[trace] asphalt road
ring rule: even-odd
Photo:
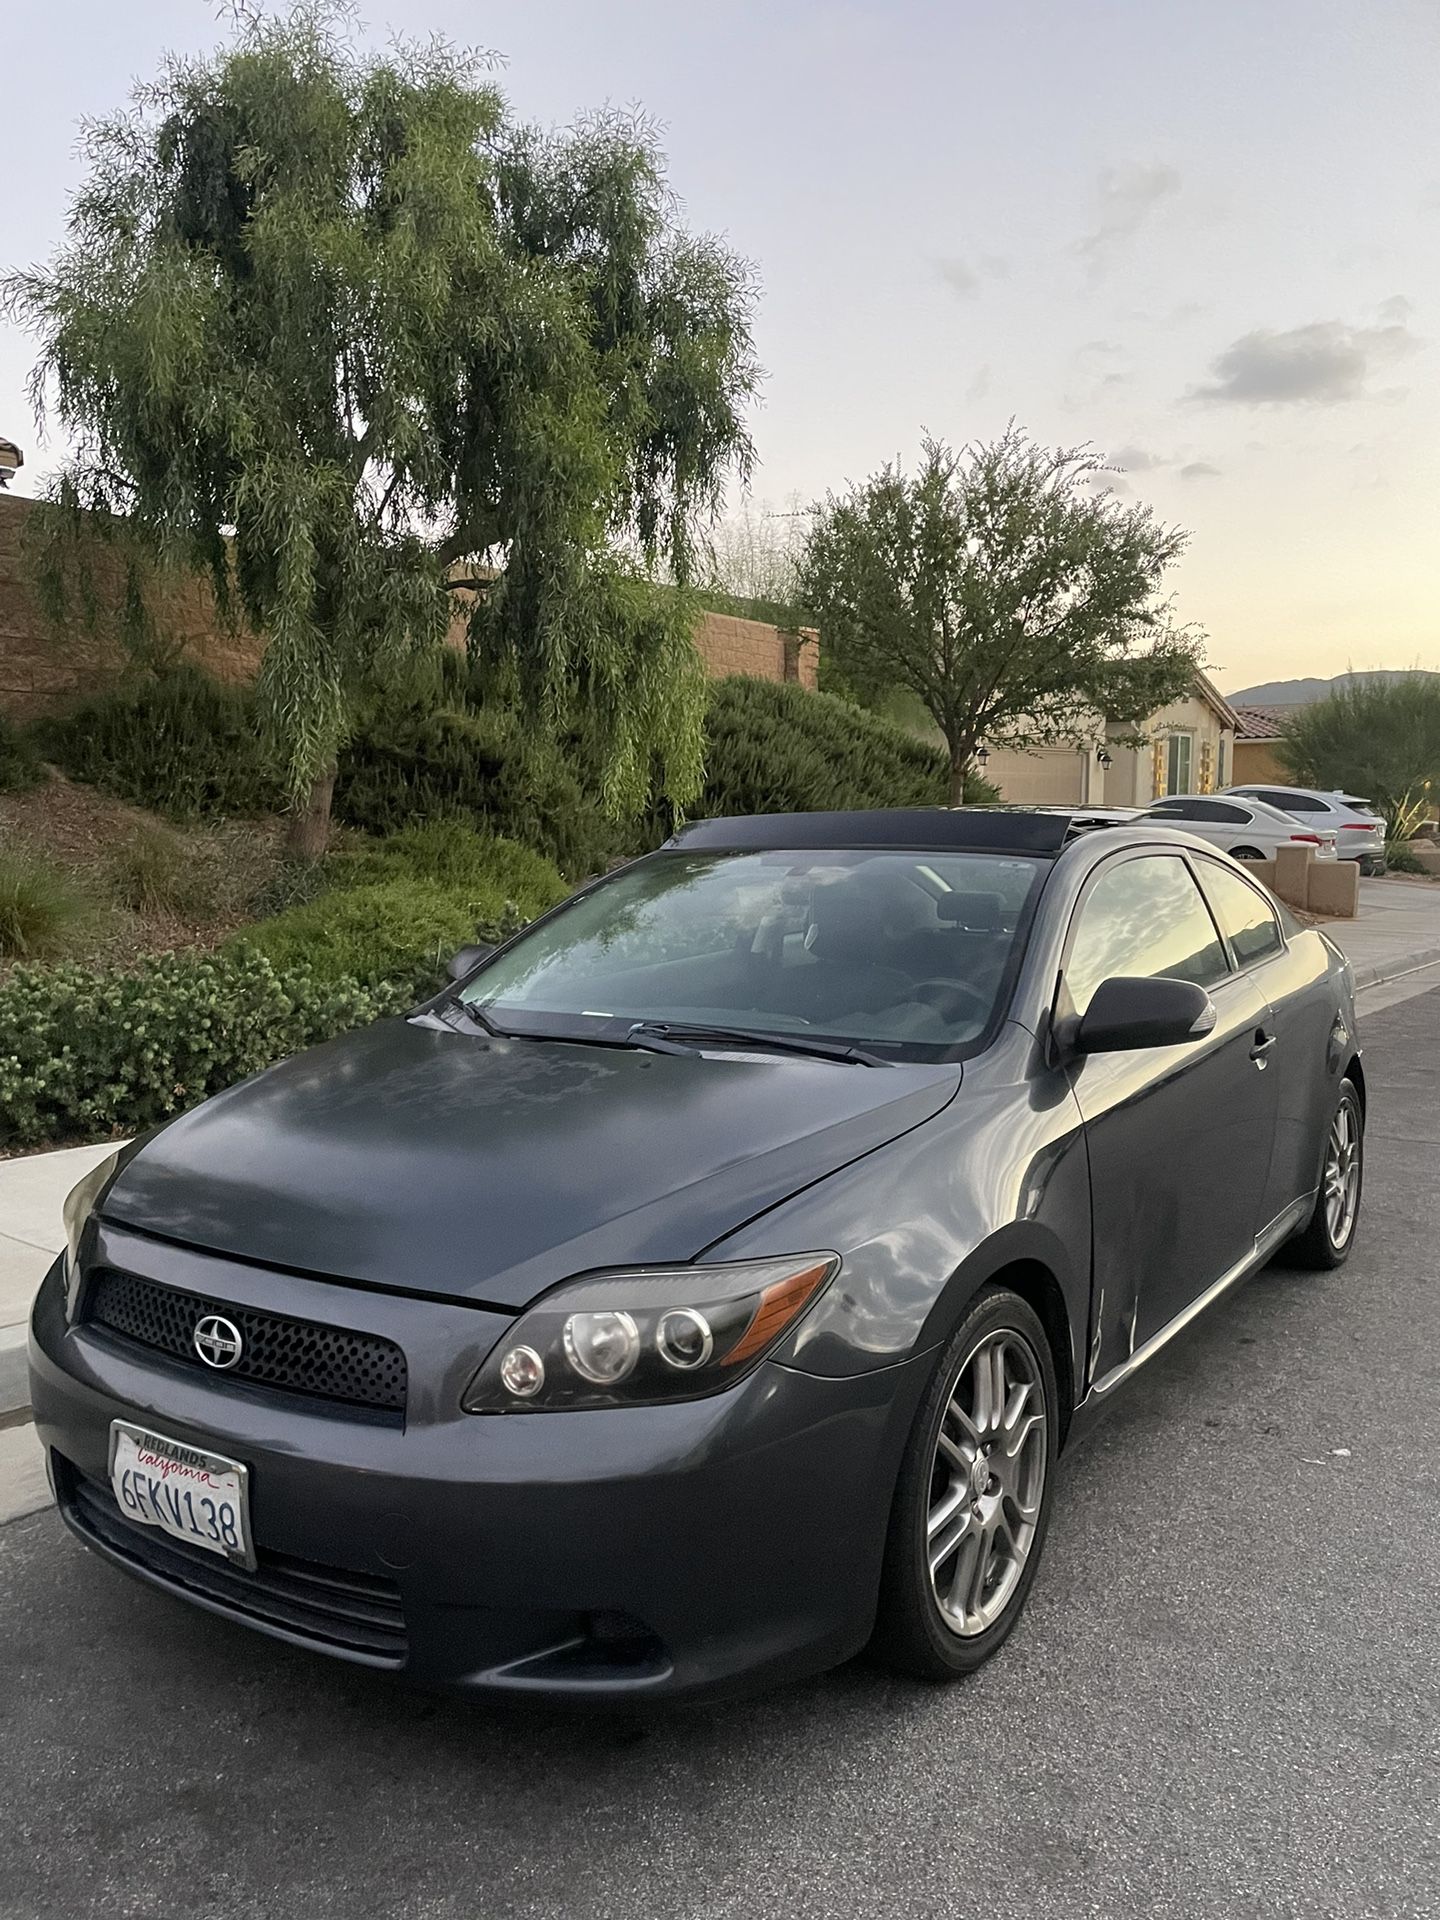
[[[1428,992],[1366,1023],[1372,1102],[1366,1213],[1358,1252],[1336,1276],[1268,1270],[1150,1367],[1096,1438],[1064,1467],[1056,1519],[1026,1621],[996,1662],[962,1689],[922,1690],[856,1667],[754,1703],[665,1722],[636,1739],[610,1727],[493,1714],[420,1698],[321,1658],[297,1654],[136,1587],[67,1540],[50,1512],[0,1529],[0,1915],[349,1920],[552,1920],[744,1920],[938,1916],[1345,1916],[1440,1915],[1440,1178],[1440,992]]]

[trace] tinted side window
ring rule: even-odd
[[[1289,814],[1296,815],[1303,813],[1319,813],[1331,811],[1328,804],[1311,796],[1300,794],[1291,794],[1275,791],[1261,791],[1255,796]]]
[[[1209,987],[1225,977],[1229,969],[1224,950],[1204,901],[1186,864],[1179,857],[1153,855],[1125,861],[1105,869],[1081,904],[1064,976],[1075,1012],[1084,1013],[1098,984],[1110,977],[1172,977]]]
[[[1283,940],[1276,914],[1269,901],[1250,883],[1229,869],[1205,860],[1201,865],[1205,892],[1241,966],[1248,965],[1282,951]]]
[[[1225,801],[1197,799],[1159,802],[1153,811],[1172,817],[1214,823],[1247,824],[1251,817],[1248,810]]]

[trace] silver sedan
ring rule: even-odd
[[[1264,801],[1236,794],[1167,796],[1154,804],[1141,818],[1154,823],[1178,826],[1241,860],[1272,860],[1280,846],[1295,843],[1312,845],[1317,859],[1335,859],[1337,852],[1337,834],[1333,828],[1312,827]]]
[[[1343,792],[1293,787],[1249,786],[1228,788],[1226,793],[1240,799],[1256,800],[1280,809],[1306,827],[1336,831],[1338,857],[1358,860],[1364,873],[1384,873],[1386,861],[1384,817],[1367,801]]]

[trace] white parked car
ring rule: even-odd
[[[1363,873],[1383,873],[1385,869],[1385,825],[1383,816],[1369,802],[1344,792],[1261,785],[1228,787],[1225,793],[1282,809],[1305,826],[1336,831],[1338,857],[1359,860]]]
[[[1275,806],[1247,796],[1210,794],[1168,796],[1155,802],[1140,818],[1161,825],[1171,825],[1202,838],[1240,860],[1271,860],[1280,846],[1293,843],[1313,845],[1317,859],[1335,859],[1338,837],[1334,829],[1311,828]]]

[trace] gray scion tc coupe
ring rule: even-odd
[[[1081,824],[1061,812],[960,809],[708,820],[575,897],[497,951],[457,955],[454,986],[420,1009],[296,1056],[210,1100],[99,1165],[67,1202],[68,1247],[39,1290],[30,1339],[33,1405],[62,1517],[88,1547],[141,1580],[282,1639],[470,1693],[620,1702],[704,1696],[818,1670],[869,1646],[902,1672],[941,1681],[973,1671],[1013,1630],[1041,1559],[1058,1457],[1154,1353],[1286,1242],[1313,1267],[1342,1263],[1357,1233],[1366,1095],[1348,963],[1321,932],[1299,926],[1231,859],[1170,829]]]

